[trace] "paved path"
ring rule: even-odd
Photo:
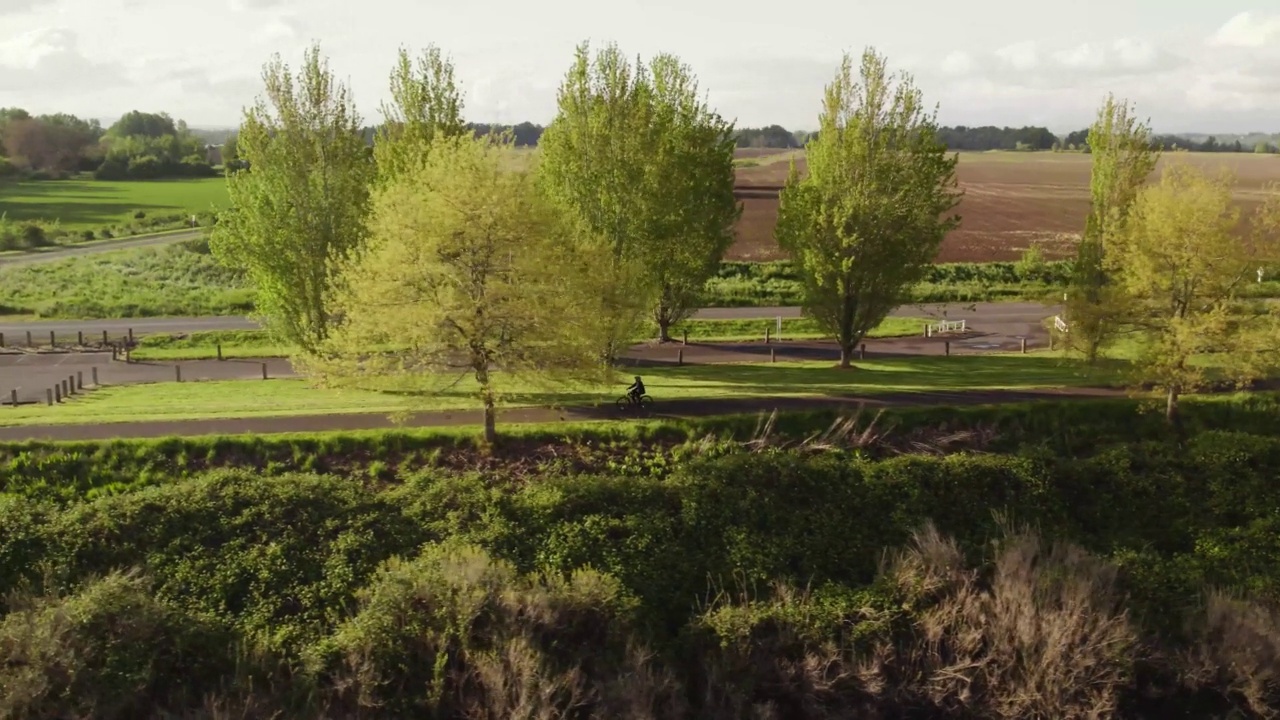
[[[0,256],[0,267],[36,264],[69,258],[143,247],[166,245],[202,237],[204,230],[187,230],[136,238],[129,238],[85,245],[70,245],[27,253]]]
[[[239,434],[305,433],[396,428],[469,426],[481,424],[482,417],[479,411],[441,411],[413,415],[403,425],[395,425],[385,413],[167,421],[86,425],[35,426],[0,428],[0,443],[30,440],[93,440]],[[862,405],[873,409],[889,406],[963,405],[1124,396],[1120,390],[1073,388],[1014,391],[981,391],[938,393],[907,393],[821,398],[767,398],[675,401],[660,403],[645,417],[653,419],[792,410],[843,409],[852,412]],[[519,408],[501,411],[499,423],[550,423],[564,421],[614,420],[629,416],[612,407],[574,407],[565,409]]]
[[[60,338],[83,331],[87,336],[99,336],[105,330],[113,337],[124,336],[131,328],[136,336],[157,333],[186,333],[199,331],[256,329],[260,326],[246,316],[210,317],[133,318],[101,320],[41,320],[33,322],[0,322],[0,330],[10,345],[25,341],[25,333],[30,332],[37,341],[42,337],[46,340],[50,331],[55,331]],[[904,305],[890,314],[895,317],[925,317],[954,320],[963,319],[980,331],[1013,337],[1042,333],[1041,321],[1061,312],[1061,307],[1039,303],[1011,302],[997,303]],[[785,319],[800,317],[800,307],[752,307],[748,308],[707,308],[696,311],[693,318],[704,320],[727,319],[741,320],[754,319],[767,320],[781,316]]]

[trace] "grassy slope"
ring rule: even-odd
[[[85,180],[0,182],[0,207],[11,221],[57,221],[66,229],[97,229],[103,226],[131,221],[135,211],[141,210],[150,215],[184,212],[196,213],[223,207],[229,202],[224,178],[204,178],[198,179],[120,182]]]
[[[648,392],[657,400],[840,395],[930,391],[1065,387],[1107,384],[1115,379],[1114,369],[1089,371],[1076,361],[1066,361],[1052,354],[896,358],[859,362],[856,371],[842,371],[825,362],[784,362],[764,364],[706,365],[645,369]],[[59,406],[25,406],[0,412],[0,425],[63,424],[348,413],[476,408],[474,381],[466,377],[445,392],[436,394],[311,388],[305,380],[258,380],[145,384],[103,388]],[[625,384],[544,390],[521,383],[507,388],[506,405],[588,405],[613,402],[623,391]]]

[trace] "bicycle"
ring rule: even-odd
[[[624,412],[636,407],[642,410],[650,410],[654,402],[651,397],[646,394],[635,400],[629,395],[623,395],[616,401],[616,405],[619,410]]]

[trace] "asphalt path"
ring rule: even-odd
[[[183,231],[82,245],[61,246],[44,250],[5,256],[0,256],[0,267],[35,264],[55,261],[72,257],[78,257],[129,249],[166,245],[202,237],[204,229]]]
[[[50,330],[60,335],[81,332],[91,335],[99,335],[105,330],[113,337],[124,336],[132,329],[135,336],[159,333],[180,334],[201,331],[258,329],[260,325],[247,317],[235,316],[180,317],[91,320],[42,320],[30,322],[0,322],[0,331],[11,345],[25,340],[25,332],[31,332],[34,338],[47,337]],[[1061,312],[1061,306],[1025,302],[989,303],[956,303],[901,306],[890,314],[895,317],[925,317],[937,320],[965,320],[969,326],[981,332],[1010,337],[1043,335],[1042,320]],[[801,314],[799,307],[751,307],[747,308],[706,308],[696,311],[692,317],[701,320],[766,320],[781,317],[785,319],[799,318]]]

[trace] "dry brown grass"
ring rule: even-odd
[[[1182,654],[1181,662],[1184,684],[1195,690],[1210,689],[1221,694],[1234,709],[1262,718],[1280,718],[1280,611],[1212,592],[1205,603],[1205,615],[1198,627],[1198,636],[1193,646]]]

